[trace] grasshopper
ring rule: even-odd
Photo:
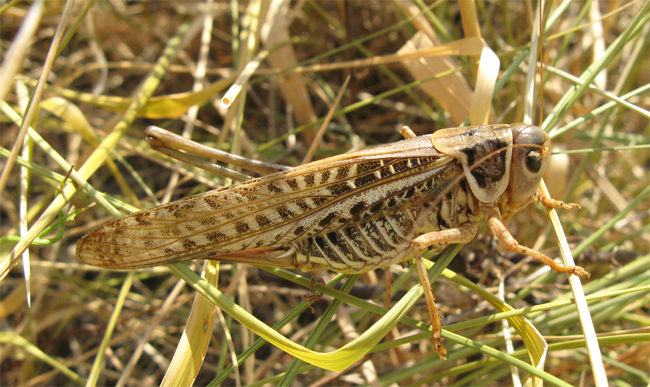
[[[362,273],[414,258],[419,277],[422,282],[432,325],[434,346],[441,358],[446,358],[446,351],[441,342],[441,324],[421,254],[426,248],[438,254],[449,244],[469,242],[475,237],[480,219],[485,218],[490,229],[509,250],[530,256],[548,265],[554,270],[580,276],[589,274],[582,267],[561,265],[543,254],[519,244],[502,223],[538,197],[545,206],[568,208],[578,207],[541,196],[538,187],[546,166],[550,149],[550,139],[542,129],[532,125],[518,123],[443,129],[432,134],[417,137],[405,127],[402,141],[347,153],[291,168],[263,164],[274,173],[155,207],[117,219],[91,232],[79,241],[76,252],[79,259],[90,265],[112,269],[135,269],[196,259],[210,259],[309,271],[330,270],[341,273]],[[159,128],[149,127],[144,134],[154,148],[163,148],[170,139],[189,142]],[[262,166],[259,162],[248,160],[250,170]]]

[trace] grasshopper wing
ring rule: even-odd
[[[116,269],[130,269],[160,265],[200,258],[218,259],[220,255],[245,251],[262,251],[273,249],[357,224],[381,213],[389,213],[392,209],[428,200],[443,188],[442,180],[449,180],[449,175],[462,173],[462,167],[452,158],[439,153],[431,145],[431,135],[411,139],[336,156],[224,188],[215,190],[125,216],[100,227],[82,238],[77,245],[77,255],[81,261],[91,265]],[[272,261],[259,263],[272,266]],[[288,267],[279,262],[274,266]]]

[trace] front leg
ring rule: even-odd
[[[473,239],[477,231],[477,224],[468,222],[457,228],[428,233],[415,238],[412,244],[417,271],[423,288],[432,327],[432,336],[435,349],[441,359],[445,360],[448,358],[446,350],[442,344],[441,321],[435,302],[435,298],[429,281],[428,274],[421,255],[421,250],[431,246],[438,245],[462,243],[467,243]]]
[[[483,209],[487,220],[488,226],[505,247],[510,251],[525,255],[530,256],[547,265],[556,272],[564,272],[579,276],[584,276],[590,279],[590,273],[586,271],[580,266],[566,266],[556,262],[551,258],[541,253],[531,249],[518,243],[516,239],[509,233],[502,221],[499,212],[493,209]],[[560,206],[561,208],[564,204],[563,202]]]
[[[581,205],[574,203],[566,203],[562,201],[559,201],[550,197],[545,196],[542,191],[538,189],[535,194],[535,196],[542,205],[548,208],[561,208],[569,210],[574,209],[581,210]]]

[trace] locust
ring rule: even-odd
[[[447,353],[441,341],[441,324],[422,255],[426,249],[438,254],[450,244],[467,243],[475,237],[481,219],[486,219],[488,227],[508,250],[530,256],[558,271],[580,276],[590,276],[582,267],[561,265],[546,255],[519,244],[502,223],[537,198],[546,206],[570,209],[578,205],[563,203],[541,195],[538,187],[547,164],[551,146],[549,136],[537,126],[517,123],[442,129],[430,135],[416,136],[407,128],[403,129],[404,140],[338,155],[292,168],[270,166],[274,173],[158,206],[120,218],[101,226],[78,241],[76,253],[79,259],[89,265],[120,270],[143,268],[197,259],[206,259],[309,271],[329,270],[341,273],[359,274],[413,259],[423,287],[432,326],[432,336],[436,352],[444,359]],[[148,127],[144,134],[154,148],[165,148],[165,142],[178,137],[157,127]]]

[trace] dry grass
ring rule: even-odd
[[[526,57],[533,38],[534,9],[525,2],[481,2],[461,13],[458,2],[427,3],[425,16],[408,19],[419,1],[300,2],[289,4],[289,11],[273,14],[268,2],[241,4],[167,1],[135,3],[101,2],[76,4],[65,20],[64,2],[10,3],[0,10],[3,59],[15,58],[0,71],[1,121],[0,155],[3,169],[23,131],[10,111],[23,112],[33,103],[30,139],[9,171],[0,199],[2,242],[0,377],[1,385],[125,384],[139,386],[184,379],[168,379],[183,367],[171,362],[197,293],[164,267],[130,273],[102,271],[79,263],[73,254],[79,237],[119,214],[110,205],[126,212],[226,184],[225,180],[172,161],[149,149],[141,133],[151,123],[190,136],[196,141],[266,161],[297,166],[316,137],[316,129],[348,75],[352,78],[339,109],[316,150],[315,158],[400,139],[398,128],[407,123],[418,135],[461,124],[470,115],[476,56],[464,55],[437,59],[411,74],[402,63],[390,60],[418,30],[436,37],[439,45],[477,34],[461,22],[475,24],[502,63],[489,121],[514,122],[524,119],[526,100],[540,111],[539,76],[534,94],[524,96],[527,73],[540,71],[529,66]],[[506,352],[501,324],[479,319],[496,311],[477,292],[502,293],[513,308],[540,307],[523,313],[551,344],[544,369],[552,384],[589,385],[596,383],[647,385],[650,334],[648,312],[650,246],[648,169],[650,165],[648,19],[647,2],[609,2],[555,4],[545,11],[543,107],[544,128],[552,134],[556,154],[552,175],[545,180],[555,198],[582,204],[583,211],[559,213],[576,261],[593,274],[583,282],[597,333],[605,335],[600,344],[605,363],[590,363],[575,310],[565,276],[545,274],[537,263],[506,252],[483,231],[448,267],[480,287],[471,291],[445,279],[434,283],[444,326],[467,338]],[[312,367],[289,368],[292,357],[267,343],[238,368],[242,384],[278,383],[287,371],[283,384],[364,385],[510,385],[519,375],[492,357],[445,340],[452,356],[446,363],[438,360],[427,338],[369,354],[363,362],[339,374]],[[221,265],[218,289],[271,326],[298,307],[309,290],[255,268]],[[378,318],[346,300],[318,338],[313,333],[321,317],[333,311],[327,296],[279,330],[303,346],[310,336],[317,351],[332,351],[362,333]],[[251,332],[226,315],[214,319],[214,330],[196,340],[209,345],[204,362],[194,350],[197,385],[236,382],[224,369],[254,341]],[[559,255],[546,213],[531,206],[506,224],[520,242],[554,256]],[[384,272],[363,275],[350,294],[383,304]],[[261,61],[233,106],[224,111],[218,102],[239,72],[257,59]],[[394,302],[418,280],[398,267],[390,269],[400,278],[393,282]],[[427,91],[407,85],[427,73],[452,72]],[[585,92],[561,72],[584,77],[602,60],[606,61]],[[383,344],[388,348],[394,338],[422,333],[411,326],[399,323]],[[30,35],[29,6],[44,8]],[[211,306],[201,314],[192,313],[189,324],[200,333],[202,326],[193,316],[212,316]],[[426,322],[428,313],[417,305],[408,316]],[[99,200],[108,200],[67,219],[66,215]],[[41,73],[48,76],[42,92],[33,92]],[[263,15],[269,15],[275,29],[266,34]],[[641,90],[625,103],[612,97]],[[143,107],[137,100],[153,93],[156,99]],[[213,9],[210,24],[203,20],[209,3]],[[51,233],[42,234],[43,228],[58,221]],[[60,47],[51,49],[60,27]],[[63,182],[70,165],[78,171]],[[514,349],[524,349],[515,335]],[[98,142],[111,153],[96,151]],[[82,178],[91,185],[80,190]],[[19,255],[29,245],[29,257]]]

